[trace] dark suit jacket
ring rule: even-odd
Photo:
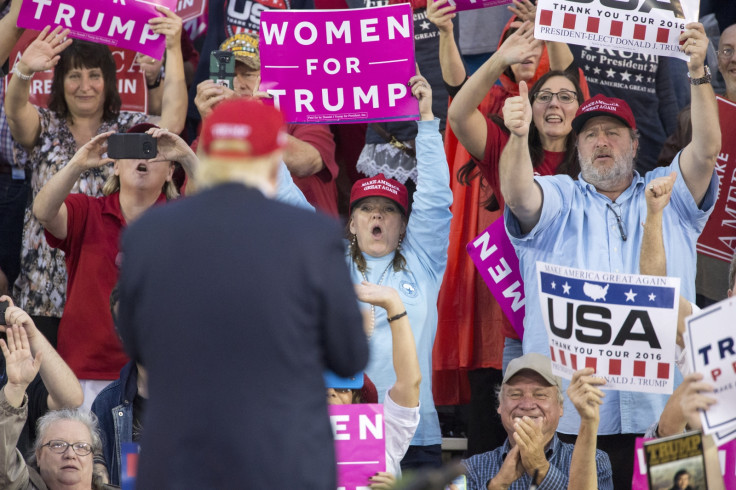
[[[122,242],[123,259],[120,280],[119,329],[129,355],[148,369],[150,399],[145,416],[138,489],[230,489],[235,488],[336,489],[333,441],[327,415],[323,371],[326,367],[345,377],[364,369],[368,356],[367,343],[345,260],[345,253],[338,226],[332,219],[265,198],[259,191],[236,184],[224,184],[191,197],[150,210],[125,232]]]

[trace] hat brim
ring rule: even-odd
[[[402,212],[404,216],[407,216],[407,210],[396,200],[381,194],[374,195],[369,195],[363,196],[349,203],[349,214],[353,214],[352,213],[356,205],[366,198],[375,197],[383,197],[390,200],[396,204]]]
[[[576,134],[579,134],[587,121],[595,117],[604,116],[614,118],[619,120],[626,126],[631,129],[632,128],[628,121],[622,117],[616,114],[610,112],[604,111],[599,111],[595,110],[582,114],[577,117],[572,121],[571,125]]]
[[[248,68],[254,70],[260,70],[261,65],[259,58],[251,56],[237,55],[236,53],[235,58],[236,62],[243,63]]]

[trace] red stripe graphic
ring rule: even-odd
[[[598,33],[599,31],[600,19],[595,17],[588,17],[587,24],[587,32],[592,33]]]
[[[567,366],[565,355],[564,351],[560,349],[559,351],[560,357],[560,362],[565,366]]]
[[[657,33],[656,42],[661,43],[667,43],[669,39],[669,30],[665,28],[658,28]]]
[[[640,377],[644,377],[646,374],[646,362],[644,361],[634,361],[634,376]]]
[[[564,15],[563,28],[568,29],[575,30],[576,15],[577,14],[567,13]]]
[[[593,357],[587,357],[585,363],[585,367],[590,368],[592,368],[597,371],[597,359]]]
[[[644,40],[646,36],[646,26],[638,24],[634,26],[634,33],[633,35],[634,39],[640,40]]]
[[[577,359],[576,354],[570,354],[571,365],[573,369],[573,370],[577,370]]]
[[[552,362],[556,362],[555,354],[554,350],[552,346],[550,346],[550,350],[551,358]]]
[[[552,24],[552,18],[553,12],[549,10],[542,10],[540,16],[540,25],[549,26],[553,25]]]
[[[660,379],[668,379],[669,377],[669,369],[670,365],[667,363],[658,363],[657,376]]]
[[[611,375],[615,375],[617,376],[621,374],[621,360],[619,359],[610,359],[609,362],[609,374]]]
[[[611,22],[610,33],[611,35],[619,37],[622,35],[623,22],[621,21],[615,21],[615,20]]]

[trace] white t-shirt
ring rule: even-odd
[[[393,474],[398,480],[401,476],[401,470],[400,463],[407,451],[419,423],[420,415],[419,410],[419,406],[411,408],[401,406],[395,403],[390,397],[388,389],[383,402],[384,418],[386,453],[386,471]]]

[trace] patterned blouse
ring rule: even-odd
[[[30,205],[26,210],[22,243],[20,275],[15,283],[14,296],[18,305],[31,315],[61,317],[65,303],[67,278],[63,252],[49,247],[45,240],[43,227],[33,215]],[[56,113],[44,108],[37,108],[40,116],[41,131],[36,145],[30,153],[16,142],[14,148],[14,158],[17,166],[32,169],[31,188],[34,199],[44,184],[70,160],[78,149],[74,138],[65,120],[59,118]],[[85,171],[73,188],[71,193],[81,193],[96,197],[102,196],[102,189],[105,181],[112,170],[112,165]],[[125,131],[136,124],[148,121],[148,116],[142,113],[120,112],[116,122],[103,122],[97,131],[97,135],[109,131]]]

